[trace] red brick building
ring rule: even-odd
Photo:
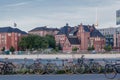
[[[37,27],[29,31],[28,34],[34,34],[42,36],[48,35],[52,35],[55,36],[59,31],[59,29],[55,28],[48,28],[45,26],[43,27]]]
[[[9,50],[12,45],[15,49],[16,50],[18,50],[18,43],[22,36],[26,35],[27,33],[18,29],[19,28],[5,27],[1,27],[0,30],[0,51],[4,46],[5,48],[5,50]]]
[[[62,27],[57,35],[55,36],[56,44],[59,44],[60,43],[63,50],[64,51],[69,51],[71,52],[73,48],[78,48],[79,52],[81,50],[87,50],[88,48],[89,47],[95,46],[94,47],[96,51],[100,51],[103,50],[103,49],[105,45],[105,39],[103,35],[94,27],[94,25],[91,26],[87,25],[83,25],[81,24],[77,26],[73,27],[70,27],[67,23],[66,26]]]

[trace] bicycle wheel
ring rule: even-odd
[[[38,74],[43,74],[45,70],[44,67],[44,65],[40,64],[33,64],[31,67],[31,68],[33,72],[33,73]]]
[[[4,70],[3,71],[4,64],[0,64],[0,73],[2,74]]]
[[[102,66],[98,63],[94,63],[90,64],[90,71],[93,73],[100,73],[102,68]]]
[[[114,65],[108,64],[106,65],[105,66],[105,72],[104,73],[106,78],[110,79],[114,79],[116,77],[117,73],[115,68]]]
[[[74,70],[75,73],[77,74],[81,74],[85,72],[85,65],[83,64],[76,64]]]
[[[25,74],[28,72],[27,65],[23,64],[20,65],[20,70],[19,71],[20,73]]]
[[[46,71],[49,75],[50,74],[56,73],[56,72],[58,69],[57,65],[55,64],[50,63],[46,65]]]
[[[74,68],[73,67],[75,66],[71,65],[65,65],[64,68],[65,73],[69,74],[73,74],[74,72]]]
[[[8,64],[7,68],[7,72],[10,73],[14,73],[15,69],[13,64]]]

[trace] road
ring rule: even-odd
[[[104,75],[105,74],[86,74],[72,75],[68,74],[70,75],[62,74],[60,75],[0,75],[0,80],[109,80],[111,79],[106,79]],[[120,80],[120,75],[116,75],[118,76],[114,79],[112,80]]]

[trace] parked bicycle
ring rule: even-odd
[[[74,72],[74,68],[75,64],[72,62],[75,60],[71,59],[65,59],[64,62],[63,71],[64,69],[65,73],[69,74],[73,74]]]
[[[88,62],[87,66],[89,71],[92,73],[100,73],[102,68],[102,66],[97,62],[93,59],[89,59]]]
[[[46,72],[49,74],[53,74],[57,72],[58,71],[58,67],[56,63],[54,61],[48,60],[47,61],[46,68]]]
[[[77,74],[81,74],[85,72],[87,68],[87,64],[85,63],[85,59],[83,54],[80,59],[79,57],[77,60],[77,63],[75,65],[74,72]]]
[[[93,59],[86,59],[85,60],[84,55],[82,55],[81,58],[78,58],[77,63],[75,66],[75,71],[74,72],[78,74],[78,73],[82,73],[81,74],[85,72],[98,73],[100,73],[102,68],[102,66],[97,62]]]
[[[24,58],[24,61],[21,63],[17,65],[17,69],[18,68],[17,72],[24,74],[29,73],[30,69],[29,64],[27,64],[27,58]]]
[[[105,63],[105,68],[104,73],[106,78],[110,79],[114,79],[116,77],[117,73],[120,73],[120,62],[119,64],[120,60],[118,60],[114,61],[116,62],[110,61],[103,59],[103,60]]]
[[[16,66],[11,62],[9,62],[6,58],[5,61],[0,61],[0,70],[1,74],[13,74],[15,72],[15,68]]]
[[[41,62],[41,59],[36,59],[38,60],[35,60],[33,64],[30,65],[30,70],[34,71],[33,72],[33,73],[38,74],[43,74],[45,71],[45,64],[44,66]]]

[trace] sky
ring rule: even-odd
[[[98,27],[96,28],[101,28],[116,27],[116,10],[119,10],[120,8],[120,0],[0,0],[0,27],[4,27],[11,26],[13,27],[14,23],[16,23],[18,28],[26,32],[36,27],[40,27],[45,26],[54,28],[58,28],[63,27],[67,23],[71,26],[73,27],[78,25],[81,23],[85,25],[91,25],[96,23],[97,21],[98,23]]]

